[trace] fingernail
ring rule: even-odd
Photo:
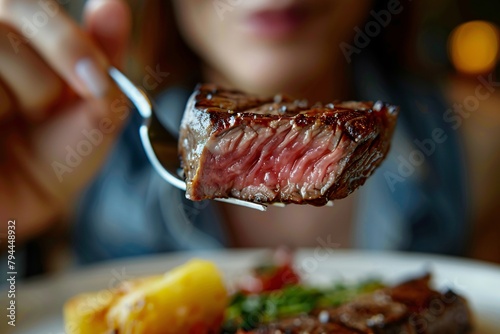
[[[96,98],[101,98],[105,96],[109,88],[109,80],[105,74],[100,70],[94,61],[89,58],[85,58],[77,62],[75,70],[77,75],[86,87],[90,94]]]

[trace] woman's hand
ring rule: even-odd
[[[123,57],[130,28],[130,15],[128,7],[122,0],[91,0],[87,3],[84,20],[85,28],[81,28],[66,15],[55,0],[0,0],[0,224],[5,225],[9,219],[15,219],[18,238],[30,237],[46,228],[49,222],[71,204],[74,198],[91,179],[103,162],[129,113],[128,104],[107,76],[107,68],[112,64],[118,67]]]

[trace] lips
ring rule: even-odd
[[[306,22],[310,12],[306,8],[299,6],[289,6],[285,8],[257,10],[245,17],[243,25],[244,31],[258,38],[265,39],[283,39],[291,36],[303,26]]]

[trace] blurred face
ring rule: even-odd
[[[339,48],[341,42],[352,44],[355,26],[362,24],[372,1],[333,0],[174,0],[175,8],[180,29],[186,40],[205,62],[207,70],[205,79],[228,85],[251,92],[266,94],[274,92],[296,92],[327,75],[334,76],[335,66],[348,66]]]

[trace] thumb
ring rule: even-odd
[[[91,37],[101,48],[114,66],[122,67],[130,33],[131,27],[131,13],[130,9],[124,0],[88,0],[85,7],[84,16],[84,24],[87,31]]]

